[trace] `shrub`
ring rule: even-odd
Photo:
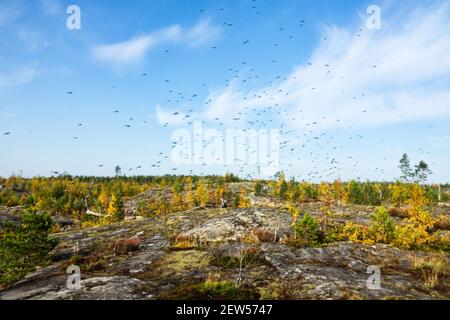
[[[195,198],[196,202],[201,208],[205,208],[208,202],[208,193],[206,183],[203,179],[199,183],[195,192]]]
[[[418,249],[431,242],[432,238],[424,226],[420,225],[416,225],[411,223],[407,223],[406,225],[401,226],[396,229],[397,236],[395,242],[394,240],[394,245],[404,249]]]
[[[355,181],[349,181],[346,188],[345,198],[351,203],[361,205],[380,205],[383,199],[383,195],[387,193],[387,190],[385,190],[384,186],[378,183],[373,183],[367,182],[363,183]]]
[[[406,218],[410,215],[409,214],[407,210],[405,209],[395,207],[391,207],[389,210],[389,212],[390,216],[395,217],[402,218],[400,219]]]
[[[361,184],[355,181],[351,181],[347,183],[347,188],[348,200],[349,202],[355,204],[362,204],[363,202],[363,196],[364,198],[362,187],[361,189]]]
[[[307,182],[302,182],[304,183],[300,183],[298,194],[299,192],[298,200],[301,202],[316,201],[319,195],[319,193],[318,188],[311,184]]]
[[[384,207],[380,207],[372,214],[371,218],[373,223],[369,229],[370,236],[375,242],[380,243],[385,243],[387,244],[392,242],[395,238],[395,226],[393,221],[389,214],[388,210]]]
[[[286,194],[288,190],[288,186],[285,180],[285,176],[284,172],[280,172],[276,174],[276,176],[278,179],[276,183],[276,194],[279,198],[283,200],[286,198]]]
[[[370,237],[370,235],[367,227],[362,226],[355,224],[351,222],[347,222],[342,229],[338,237],[338,240],[345,241],[350,241],[358,243],[373,244],[374,242]]]
[[[438,189],[432,186],[426,185],[422,188],[424,188],[425,196],[429,203],[434,205],[438,203],[439,201],[439,193]]]
[[[120,239],[116,241],[115,242],[112,247],[112,252],[116,255],[126,254],[131,252],[138,251],[140,247],[141,241],[137,236],[125,239]]]
[[[250,206],[250,202],[246,194],[246,192],[245,188],[240,188],[239,194],[238,207],[239,208],[249,208]]]
[[[273,232],[264,228],[257,228],[253,230],[252,229],[251,235],[254,240],[254,242],[275,242],[277,237],[276,236]]]
[[[319,244],[323,242],[323,236],[320,230],[319,224],[317,223],[315,219],[307,214],[305,214],[302,219],[296,221],[294,227],[295,235],[298,240],[304,241],[310,245],[314,246]]]
[[[407,201],[409,192],[409,189],[407,184],[403,184],[399,182],[394,183],[396,184],[389,185],[390,197],[390,202],[398,208],[399,208]]]
[[[450,200],[450,194],[446,193],[442,193],[444,194],[441,194],[441,201],[444,202],[449,202]]]
[[[262,196],[263,194],[262,192],[263,188],[262,184],[259,182],[257,182],[255,186],[255,196]]]
[[[409,217],[406,222],[406,224],[397,228],[397,237],[394,244],[402,248],[409,249],[413,249],[422,247],[431,243],[433,239],[432,235],[428,232],[433,228],[433,220],[429,212],[424,209],[429,202],[425,197],[424,191],[420,185],[414,184],[411,188],[410,198],[408,201],[410,208],[408,209]]]
[[[32,211],[24,213],[18,225],[10,224],[5,224],[5,228],[3,232],[0,236],[0,283],[9,284],[17,281],[24,277],[27,273],[34,271],[37,266],[44,266],[50,261],[49,252],[53,250],[56,245],[56,240],[49,238],[49,233],[52,227],[52,222],[50,216],[46,214],[40,214]]]
[[[330,221],[327,226],[326,233],[324,233],[324,242],[328,243],[332,243],[338,241],[339,241],[344,225],[341,223],[337,221]]]

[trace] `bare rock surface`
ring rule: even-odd
[[[239,209],[233,210],[228,214],[221,217],[210,219],[199,225],[189,230],[179,234],[178,237],[183,238],[190,238],[201,243],[226,242],[240,241],[253,231],[263,227],[268,232],[275,234],[279,237],[289,234],[291,231],[289,226],[292,221],[291,216],[286,212],[280,212],[267,209],[257,208]]]
[[[24,279],[0,292],[0,300],[17,299],[183,299],[193,286],[203,283],[210,275],[216,275],[242,285],[260,299],[450,299],[448,279],[443,279],[440,287],[431,290],[425,285],[421,273],[413,268],[411,252],[379,244],[371,246],[349,242],[338,242],[315,248],[310,247],[300,248],[284,244],[283,239],[292,233],[292,217],[285,211],[256,205],[247,209],[207,209],[175,213],[137,221],[131,221],[82,230],[65,232],[52,235],[60,241],[53,253],[53,264],[30,274]],[[365,221],[369,220],[370,208],[358,208],[353,216],[347,208],[343,208],[336,219]],[[367,283],[369,266],[378,266],[381,271],[381,288],[377,290],[368,289]],[[69,289],[67,267],[73,265],[80,266],[81,280],[79,289]],[[319,215],[317,203],[303,209],[313,215]],[[422,252],[421,255],[426,256],[431,253]]]

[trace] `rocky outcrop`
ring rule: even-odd
[[[278,241],[281,237],[285,237],[292,232],[290,226],[292,220],[291,216],[286,212],[282,212],[259,208],[254,208],[250,209],[236,209],[231,211],[228,215],[210,219],[199,225],[187,231],[181,233],[176,237],[179,239],[190,239],[197,242],[202,243],[235,242],[244,240],[244,238],[252,235],[252,233],[258,233],[258,231],[264,230],[268,233],[273,234],[273,242]]]
[[[440,278],[440,286],[430,289],[425,285],[422,272],[415,271],[411,252],[379,244],[371,246],[349,242],[339,242],[316,248],[300,248],[284,244],[283,238],[290,236],[292,218],[288,212],[269,208],[254,207],[247,209],[210,209],[170,214],[140,221],[132,221],[77,231],[64,232],[53,236],[60,241],[53,254],[53,264],[29,275],[23,280],[0,292],[0,299],[183,299],[192,287],[204,282],[212,274],[240,284],[256,296],[269,299],[450,299],[449,278]],[[70,289],[67,285],[68,276],[67,269],[71,265],[78,265],[81,271],[80,289]],[[353,216],[347,217],[349,208],[344,208],[338,218],[365,222],[369,219],[370,209],[358,208]],[[379,267],[381,274],[381,288],[374,289],[367,286],[369,266]],[[319,215],[317,208],[312,205],[302,209],[312,215]],[[432,253],[421,252],[425,258]]]
[[[111,276],[107,277],[93,277],[80,281],[80,287],[75,289],[68,288],[66,282],[66,277],[61,277],[53,279],[53,283],[48,285],[37,288],[33,288],[10,291],[2,294],[2,299],[9,300],[21,300],[25,299],[44,300],[130,300],[143,299],[146,293],[139,290],[143,284],[140,280],[124,276]]]
[[[148,190],[132,198],[125,201],[124,204],[124,211],[126,216],[131,217],[135,217],[138,213],[138,209],[141,204],[146,204],[154,202],[169,202],[172,196],[172,192],[171,188],[162,188],[164,189],[157,188],[148,189]]]
[[[421,291],[416,280],[416,275],[413,271],[410,255],[406,252],[386,245],[380,245],[370,246],[348,242],[343,242],[328,245],[322,248],[306,248],[298,249],[282,245],[262,244],[263,257],[277,270],[280,277],[288,283],[286,291],[290,298],[297,299],[343,299],[347,298],[368,299],[390,298],[411,299],[426,299],[433,298],[428,293]],[[372,272],[369,267],[379,268],[381,272],[380,289],[370,289],[367,283]]]

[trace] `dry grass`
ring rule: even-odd
[[[389,209],[389,215],[393,217],[397,217],[402,219],[405,218],[409,217],[409,214],[407,209],[392,207],[390,208]]]
[[[264,228],[258,228],[253,230],[252,231],[247,240],[252,243],[253,243],[276,242],[277,238],[275,234],[271,231]]]
[[[436,219],[433,225],[434,229],[439,230],[450,230],[450,216],[445,214],[442,214]]]
[[[114,255],[118,255],[127,254],[131,252],[138,251],[141,243],[141,240],[137,237],[130,237],[132,238],[120,239],[116,241],[115,241],[111,248],[111,249],[114,254]]]
[[[198,243],[195,238],[184,236],[177,236],[174,240],[170,250],[172,250],[176,251],[177,250],[190,250],[194,249],[198,247]]]
[[[413,267],[417,270],[421,271],[425,285],[430,288],[435,288],[439,285],[441,277],[447,275],[449,270],[448,260],[444,254],[433,254],[433,255],[425,257],[414,255],[412,259]]]
[[[285,245],[290,246],[297,248],[303,248],[310,247],[310,245],[308,241],[301,239],[297,239],[293,237],[289,237],[284,239],[280,242]]]

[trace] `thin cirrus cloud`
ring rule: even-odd
[[[449,87],[450,75],[450,38],[448,32],[450,28],[450,12],[448,4],[441,4],[429,10],[419,9],[406,13],[402,21],[383,21],[382,30],[368,30],[365,26],[365,22],[354,32],[335,26],[325,27],[323,40],[310,57],[310,64],[295,67],[285,80],[271,86],[245,91],[235,81],[225,88],[212,91],[205,101],[211,101],[202,116],[209,121],[217,117],[228,120],[243,109],[272,107],[287,111],[281,114],[283,120],[293,128],[304,129],[308,123],[317,122],[317,128],[332,128],[351,125],[362,126],[377,126],[387,124],[450,116],[450,91]]]
[[[165,110],[158,105],[157,104],[155,108],[156,114],[156,118],[159,124],[164,125],[175,126],[182,125],[186,123],[186,114],[181,112],[172,112]]]
[[[195,47],[205,44],[215,38],[221,32],[218,27],[211,25],[210,20],[202,20],[189,29],[183,29],[180,25],[175,25],[153,32],[142,35],[136,36],[129,40],[117,43],[102,45],[97,45],[92,48],[92,53],[93,57],[102,62],[117,66],[121,66],[133,64],[141,62],[146,56],[150,50],[160,45],[168,43],[176,43],[183,42],[190,46]]]
[[[188,45],[193,47],[197,47],[209,42],[215,38],[220,35],[220,28],[215,26],[211,25],[210,20],[201,20],[194,26],[189,30],[186,31],[183,36],[184,40]]]
[[[49,15],[53,15],[58,14],[64,12],[64,11],[59,1],[57,0],[40,0],[40,5],[42,9],[44,14]]]
[[[17,86],[26,84],[32,81],[36,75],[37,71],[35,67],[25,67],[20,69],[13,72],[5,73],[0,73],[0,88],[5,87]]]

